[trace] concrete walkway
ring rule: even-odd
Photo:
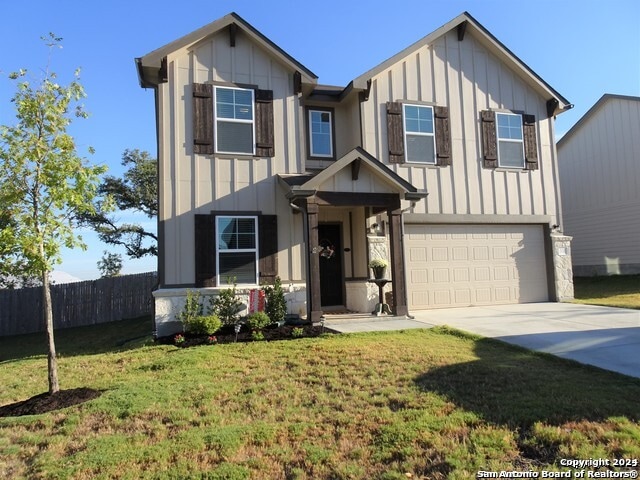
[[[331,319],[325,322],[325,326],[341,332],[353,332],[429,328],[436,325],[445,325],[528,348],[640,378],[640,310],[635,310],[565,303],[536,303],[527,304],[441,309],[414,312],[414,320],[379,317],[350,320]]]
[[[401,317],[388,316],[384,315],[379,317],[361,314],[351,315],[346,314],[344,315],[329,315],[324,325],[328,328],[343,333],[350,333],[380,331],[389,331],[422,328],[430,328],[436,324],[425,324],[424,322]]]

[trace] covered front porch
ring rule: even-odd
[[[356,148],[319,173],[279,176],[280,183],[293,212],[302,216],[306,269],[307,319],[319,323],[324,313],[347,311],[370,314],[370,309],[378,300],[378,287],[370,282],[369,259],[382,257],[388,264],[386,275],[388,282],[387,291],[391,290],[389,305],[393,315],[404,317],[408,315],[406,279],[404,273],[402,222],[402,212],[427,195],[421,192],[361,148]]]

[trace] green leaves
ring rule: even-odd
[[[122,256],[119,254],[111,253],[104,250],[101,260],[97,261],[97,266],[100,271],[103,278],[108,277],[112,277],[119,276],[122,268]]]
[[[42,78],[33,84],[23,79],[27,74],[26,69],[10,74],[9,78],[16,82],[16,92],[12,99],[16,112],[17,124],[0,128],[0,212],[10,211],[11,215],[0,223],[0,238],[3,242],[0,252],[1,273],[10,277],[41,277],[43,290],[43,309],[49,347],[48,366],[49,393],[59,392],[55,346],[53,331],[53,315],[51,297],[47,275],[60,260],[62,248],[84,247],[81,238],[75,233],[76,217],[95,212],[94,198],[96,194],[100,176],[106,171],[105,167],[89,165],[77,152],[75,141],[66,130],[73,120],[70,111],[75,110],[75,117],[87,117],[82,105],[77,103],[86,96],[76,71],[76,79],[66,86],[58,83],[56,74],[47,67]],[[49,47],[59,46],[60,38],[51,33],[44,40]]]
[[[56,36],[53,32],[48,32],[50,33],[46,36],[41,36],[40,38],[46,45],[50,47],[57,46],[58,48],[62,48],[61,41],[62,43],[63,38],[61,37]]]
[[[103,197],[99,200],[96,212],[82,216],[82,221],[91,226],[98,234],[101,241],[113,245],[123,246],[126,250],[128,256],[132,258],[140,258],[147,255],[157,255],[157,236],[152,232],[147,231],[139,224],[122,223],[109,213],[116,209],[123,211],[134,211],[142,213],[151,218],[156,217],[158,212],[157,189],[157,161],[147,152],[136,149],[132,150],[126,149],[122,157],[122,165],[128,167],[122,178],[107,176],[97,191]]]
[[[24,69],[9,74],[9,79],[16,81],[16,90],[12,100],[16,115],[16,124],[0,126],[0,211],[10,212],[10,220],[0,221],[0,237],[3,245],[0,249],[0,260],[7,270],[13,269],[17,273],[39,276],[59,262],[62,247],[70,248],[82,245],[81,239],[75,233],[75,220],[79,215],[95,211],[94,199],[97,194],[100,177],[107,169],[103,166],[92,166],[78,155],[75,139],[66,130],[79,111],[85,117],[83,106],[77,103],[86,95],[77,75],[69,85],[62,85],[48,67],[40,80],[27,79],[28,72]],[[59,46],[60,38],[50,33],[44,40],[48,46]]]

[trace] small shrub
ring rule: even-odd
[[[222,323],[218,316],[214,315],[201,315],[182,323],[185,325],[185,330],[190,333],[197,335],[212,335],[218,331],[221,327]]]
[[[282,286],[280,277],[276,277],[273,287],[268,285],[263,287],[263,291],[265,292],[265,312],[269,317],[273,323],[283,324],[287,311],[287,304]]]
[[[251,336],[254,341],[261,341],[265,339],[264,335],[262,331],[257,330],[251,332]]]
[[[247,317],[247,323],[250,329],[259,331],[263,329],[272,323],[270,317],[264,312],[254,312]]]
[[[185,337],[181,334],[177,334],[174,338],[174,344],[178,346],[181,346],[185,341]]]
[[[300,327],[296,327],[292,329],[291,333],[292,337],[296,338],[300,338],[304,336],[304,329]]]
[[[231,287],[220,291],[218,295],[211,300],[210,307],[211,312],[219,318],[225,326],[235,325],[239,321],[239,317],[238,313],[242,310],[242,303],[236,294],[236,287],[235,283],[230,283]]]
[[[176,316],[177,320],[181,322],[185,325],[193,321],[197,317],[202,315],[203,311],[202,306],[200,302],[200,293],[196,291],[191,291],[187,291],[187,295],[184,307]]]

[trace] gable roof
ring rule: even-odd
[[[136,59],[140,85],[144,87],[152,87],[162,82],[157,72],[162,68],[163,59],[169,54],[178,50],[195,44],[231,25],[235,25],[240,28],[252,39],[293,70],[301,72],[303,82],[317,84],[317,76],[310,70],[295,59],[242,18],[237,13],[232,12],[182,37],[159,48],[141,57]]]
[[[306,93],[316,90],[315,95],[339,100],[352,91],[368,91],[371,78],[381,73],[416,50],[433,42],[454,29],[458,29],[458,36],[463,38],[466,32],[473,32],[475,38],[494,55],[509,66],[548,102],[549,115],[555,115],[574,107],[571,103],[538,75],[473,17],[466,11],[455,18],[383,62],[357,77],[344,88],[332,87],[316,88],[318,78],[314,73],[283,50],[237,14],[233,12],[151,52],[144,56],[136,59],[140,84],[143,88],[154,87],[166,80],[162,78],[163,62],[167,55],[182,48],[194,45],[225,28],[235,25],[243,30],[252,39],[293,70],[301,73],[301,83],[313,86]]]
[[[570,128],[570,129],[557,143],[557,147],[559,147],[563,144],[578,131],[578,129],[590,120],[604,104],[612,100],[640,101],[640,97],[614,94],[605,94]]]
[[[459,35],[463,35],[467,32],[473,32],[478,40],[491,52],[514,69],[538,92],[549,100],[557,99],[558,103],[555,114],[574,107],[571,103],[538,75],[474,18],[466,11],[455,18],[398,53],[354,79],[353,83],[355,88],[366,89],[368,80],[384,71],[416,50],[433,42],[453,29],[458,29]]]
[[[278,175],[280,182],[287,191],[287,198],[306,197],[315,194],[321,186],[324,183],[343,169],[357,161],[363,162],[377,177],[388,183],[395,189],[404,194],[404,198],[408,200],[417,200],[427,197],[427,192],[419,190],[414,186],[360,147],[356,147],[326,168],[315,174],[289,175]]]

